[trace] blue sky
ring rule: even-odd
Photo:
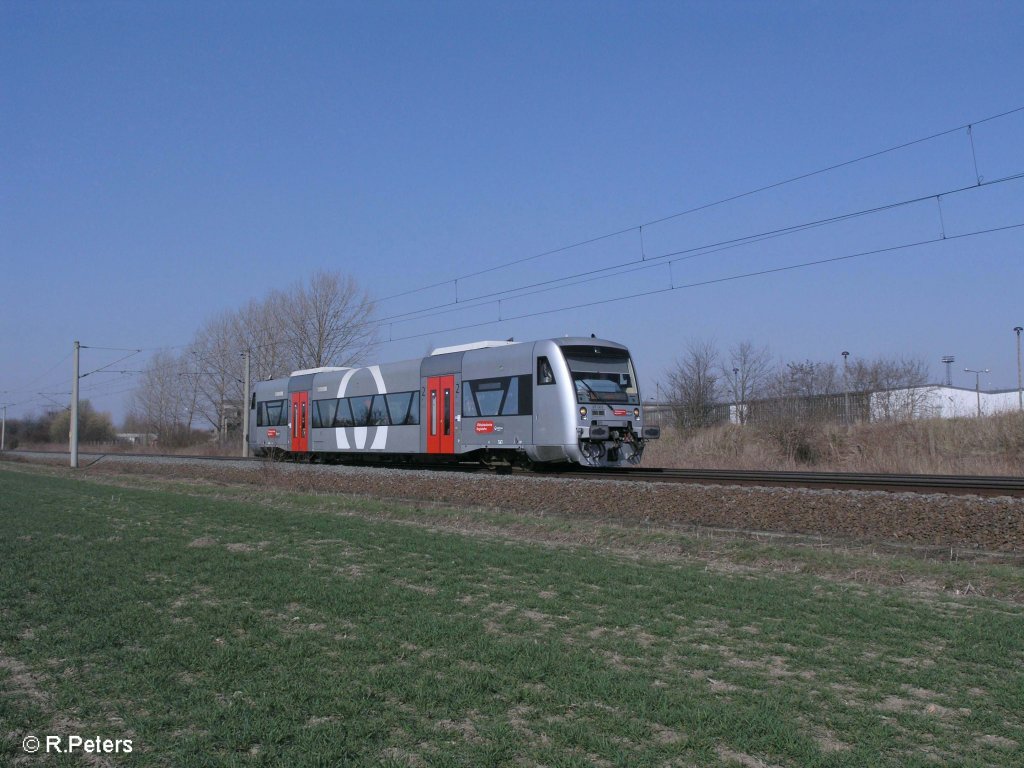
[[[803,3],[486,3],[61,3],[0,1],[0,258],[4,291],[0,351],[0,401],[17,404],[8,415],[37,412],[47,400],[35,393],[69,391],[71,346],[153,348],[186,344],[202,321],[323,269],[352,273],[375,297],[386,297],[622,230],[623,234],[458,282],[461,299],[629,262],[754,234],[993,181],[1024,172],[1024,110],[984,123],[982,119],[1024,107],[1024,4],[1015,2]],[[386,328],[377,355],[382,362],[421,355],[431,347],[486,338],[528,339],[591,332],[629,344],[649,389],[692,339],[713,340],[723,349],[745,339],[766,345],[779,360],[891,356],[921,357],[940,381],[942,354],[956,354],[957,367],[990,368],[982,387],[1016,387],[1015,325],[1024,325],[1024,228],[957,239],[952,236],[1024,222],[1024,179],[947,195],[910,206],[674,263],[560,290],[502,301],[501,317],[516,316],[948,236],[941,242],[782,273],[708,284],[471,328],[499,317],[494,304]],[[659,224],[663,217],[970,123],[976,126],[857,164]],[[379,303],[379,317],[452,301],[452,284]],[[83,393],[120,418],[130,377],[109,377]],[[91,348],[82,355],[84,371],[111,362],[119,353]],[[953,383],[974,386],[961,371]]]

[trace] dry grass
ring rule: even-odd
[[[822,471],[994,475],[1024,475],[1024,413],[1012,413],[981,418],[937,419],[889,423],[861,424],[848,428],[831,424],[792,422],[769,427],[725,425],[700,430],[679,431],[671,427],[664,429],[662,439],[650,445],[645,455],[645,465],[663,467],[786,470],[812,467]]]
[[[123,454],[156,454],[176,456],[241,456],[241,437],[233,437],[224,445],[208,441],[180,447],[168,447],[157,444],[148,445],[133,445],[121,442],[109,443],[80,443],[79,450],[83,453]],[[9,450],[43,451],[68,453],[68,443],[26,443],[15,446],[8,446]]]

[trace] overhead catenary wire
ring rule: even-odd
[[[877,249],[749,272],[666,287],[545,310],[539,310],[476,323],[466,324],[427,332],[396,337],[395,342],[418,338],[459,330],[482,327],[508,321],[532,318],[555,313],[589,308],[610,303],[646,297],[673,291],[751,278],[844,261],[867,256],[898,251],[933,244],[950,242],[976,236],[1017,229],[1024,228],[1024,222],[943,237],[938,237]]]
[[[551,280],[468,298],[458,296],[458,283],[493,271],[605,240],[637,229],[641,240],[641,258],[635,261],[655,261],[690,252],[694,257],[718,252],[732,245],[739,246],[792,232],[880,212],[958,193],[981,186],[1020,178],[1023,173],[983,182],[979,175],[977,184],[950,189],[920,197],[754,234],[741,238],[704,245],[652,257],[646,257],[643,244],[643,228],[763,193],[769,190],[903,150],[909,147],[966,130],[970,135],[972,149],[974,153],[973,127],[1011,116],[1024,111],[1024,105],[1014,109],[992,115],[944,130],[887,147],[882,150],[750,189],[738,194],[584,240],[490,267],[461,274],[454,278],[381,298],[380,302],[451,284],[456,284],[456,300],[406,312],[395,313],[360,325],[382,327],[435,315],[431,312],[458,305],[459,310],[494,302],[484,301],[498,297],[519,298],[536,293],[521,293],[530,289],[572,281],[569,285],[578,285],[588,275],[609,271],[609,276],[620,273],[614,270],[628,267],[632,262],[583,272]],[[280,340],[253,347],[254,351],[281,345]],[[185,348],[187,344],[153,349]],[[400,341],[392,336],[388,341]]]
[[[634,271],[632,265],[645,264],[649,265],[676,256],[682,256],[678,261],[699,257],[750,244],[893,210],[925,202],[1017,180],[1024,178],[1024,172],[1007,176],[977,185],[972,185],[931,193],[900,201],[734,238],[727,239],[608,266],[492,292],[463,299],[456,307],[454,302],[446,302],[403,313],[399,313],[368,321],[364,324],[377,326],[422,319],[489,304],[498,297],[510,299],[521,298],[541,292],[528,289],[564,283],[568,286],[593,281],[577,279],[596,275],[598,280]]]
[[[368,321],[360,325],[381,327],[416,321],[457,311],[470,310],[498,303],[501,322],[646,296],[652,292],[644,292],[566,307],[509,315],[502,299],[508,301],[646,269],[667,266],[670,272],[669,290],[694,287],[695,283],[675,284],[678,274],[672,275],[672,265],[685,260],[755,243],[821,226],[935,198],[941,208],[941,197],[1021,178],[1022,173],[986,182],[978,169],[974,127],[1010,116],[1024,111],[1022,106],[948,129],[746,191],[635,225],[452,278],[378,299],[382,302],[452,283],[456,285],[455,301]],[[652,256],[646,253],[644,228],[719,206],[953,134],[965,130],[968,136],[976,183],[970,186],[819,220]],[[475,296],[458,296],[458,281],[482,275],[629,233],[634,230],[638,231],[640,250],[639,258],[616,265]],[[703,285],[762,275],[857,257],[865,254],[850,255],[702,281]],[[127,352],[126,359],[142,352],[184,349],[192,345],[186,344],[136,348],[92,345],[81,345],[82,349]],[[474,323],[405,336],[391,334],[385,343],[493,324],[494,319],[481,323]],[[946,237],[944,220],[941,227],[944,239],[952,240],[1019,227],[1015,225]],[[121,360],[116,361],[84,374],[83,378],[99,372],[124,375],[136,375],[128,370],[120,372],[108,370]],[[275,340],[250,347],[256,351],[288,345],[290,340]],[[56,364],[29,383],[39,382],[67,361],[69,353]],[[933,240],[892,247],[898,249],[920,246]],[[214,361],[218,356],[207,356],[196,360]],[[96,392],[92,386],[87,391]]]
[[[876,212],[979,188],[972,186],[882,206],[748,236],[672,252],[649,258],[535,284],[510,290],[519,291],[552,283],[560,283],[510,297],[514,299],[628,273],[665,267],[690,259],[697,250],[702,255],[790,234],[810,228],[866,215]],[[691,283],[676,284],[671,277],[669,287],[550,309],[518,314],[499,314],[499,318],[476,323],[468,323],[422,333],[389,337],[388,342],[395,342],[449,332],[595,306],[611,302],[640,298],[670,291],[760,276],[876,254],[1018,228],[1023,225],[1015,224],[1006,226],[947,236],[944,230],[940,237],[852,254],[717,278]],[[501,299],[478,297],[477,303],[467,307],[464,301],[459,307],[397,321],[406,322],[496,304],[500,307]],[[1024,178],[1024,174],[1016,174],[982,184],[992,185]],[[253,350],[273,347],[294,342],[286,339],[255,346]],[[368,320],[366,324],[395,325],[395,317],[387,320]],[[219,359],[214,356],[197,356],[196,361],[213,362]],[[600,274],[609,270],[619,270],[611,274]],[[175,362],[160,369],[178,366]],[[96,373],[115,363],[90,372]],[[218,375],[231,376],[226,371]],[[89,393],[94,394],[95,390],[89,388]]]
[[[645,227],[649,227],[736,201],[876,158],[966,130],[969,136],[973,153],[973,127],[1000,119],[1024,111],[1024,105],[1003,112],[978,119],[945,130],[811,171],[661,217],[532,255],[516,259],[491,267],[459,275],[455,277],[404,291],[380,298],[381,302],[414,294],[466,279],[483,275],[625,234]],[[976,173],[979,185],[982,178]],[[976,155],[975,154],[975,169],[977,173]]]
[[[83,379],[93,374],[106,371],[110,367],[133,357],[141,352],[141,350],[136,349],[132,350],[125,350],[130,352],[130,354],[124,356],[110,363],[83,374],[79,374],[79,379]],[[90,347],[83,347],[88,349]]]

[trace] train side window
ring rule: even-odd
[[[537,381],[538,385],[552,385],[556,383],[553,371],[547,357],[539,356],[537,363]]]
[[[271,401],[265,401],[258,404],[257,419],[257,426],[287,426],[288,422],[288,410],[287,401],[283,400],[275,400]]]
[[[463,397],[462,414],[465,417],[476,417],[479,415],[472,390],[469,382],[463,382],[462,392]]]
[[[418,393],[412,392],[391,393],[386,396],[391,425],[412,425],[418,423]]]
[[[389,425],[389,418],[384,395],[377,395],[373,397],[372,404],[370,408],[368,420],[368,426],[385,426]]]
[[[533,402],[532,398],[533,390],[531,378],[528,373],[518,377],[519,383],[519,390],[518,415],[531,415]]]
[[[532,375],[528,374],[523,375],[470,381],[463,381],[462,386],[462,415],[469,418],[499,416],[532,415],[533,395]]]
[[[369,419],[372,400],[372,396],[365,396],[363,397],[354,397],[349,399],[352,409],[353,422],[355,426],[365,426],[370,425]]]
[[[349,427],[354,426],[349,398],[339,400],[333,423],[333,427]]]
[[[477,413],[472,415],[489,416],[498,416],[505,398],[507,383],[507,379],[494,379],[469,382],[469,387],[475,400]]]
[[[338,402],[336,399],[315,401],[313,405],[312,424],[312,428],[324,428],[333,426]]]
[[[287,426],[288,422],[288,410],[287,401],[283,400],[275,400],[271,401],[263,401],[256,403],[257,426],[262,427]]]
[[[502,403],[500,411],[500,415],[507,416],[519,414],[519,377],[511,377],[507,386],[505,397]]]

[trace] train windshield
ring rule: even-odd
[[[622,349],[599,346],[563,346],[562,350],[572,375],[579,403],[639,403],[639,396],[633,367],[628,352]]]

